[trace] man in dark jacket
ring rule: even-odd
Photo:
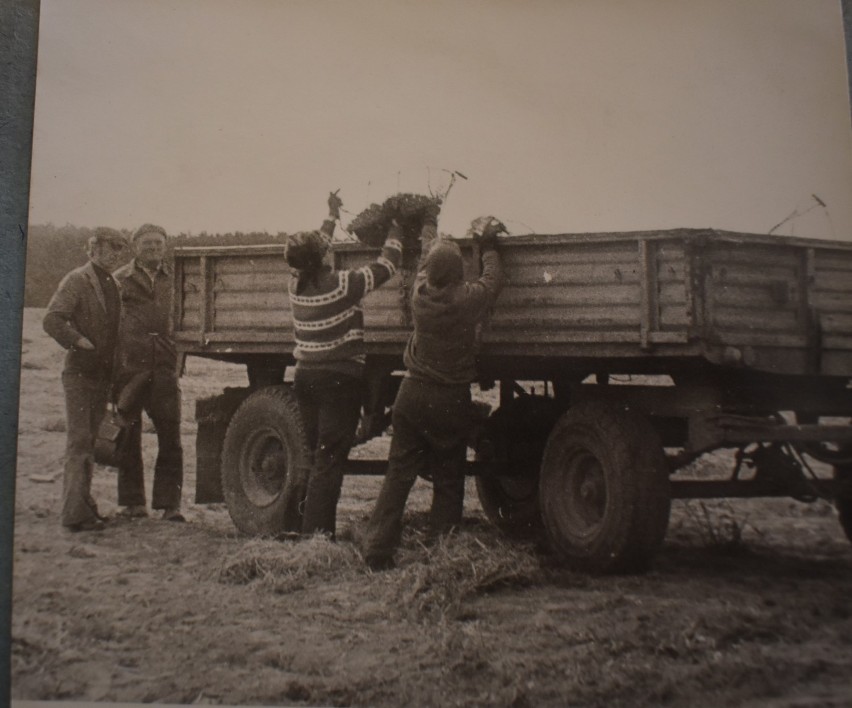
[[[65,458],[61,523],[71,531],[101,530],[105,526],[90,491],[94,460],[93,451],[94,441],[108,404],[120,315],[120,303],[118,289],[110,273],[120,262],[127,244],[125,238],[116,230],[102,227],[95,230],[87,245],[88,263],[70,272],[64,277],[50,301],[43,322],[44,330],[67,351],[62,377],[66,401],[66,420],[67,438]]]
[[[158,453],[154,472],[152,509],[162,510],[162,519],[174,521],[185,521],[180,511],[183,474],[183,455],[180,434],[181,400],[173,335],[173,289],[171,272],[165,263],[166,231],[161,227],[145,223],[132,236],[135,258],[114,273],[121,294],[122,318],[119,336],[117,387],[119,411],[131,422],[118,473],[118,502],[125,517],[147,517],[141,441],[141,414],[143,409],[153,422],[158,440]]]
[[[448,239],[435,239],[432,243],[424,242],[422,265],[413,285],[411,306],[415,329],[403,354],[407,371],[396,398],[392,412],[393,431],[388,468],[376,505],[369,521],[365,560],[375,570],[392,567],[394,552],[400,541],[405,503],[418,475],[431,475],[433,495],[429,524],[430,536],[435,537],[448,532],[462,521],[466,448],[472,422],[470,384],[476,377],[475,361],[478,330],[502,287],[502,270],[497,248],[497,235],[504,227],[498,220],[488,217],[474,222],[473,234],[480,247],[482,262],[482,276],[474,282],[464,282],[464,264],[458,244]]]

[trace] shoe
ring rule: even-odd
[[[372,571],[377,572],[393,569],[397,566],[392,556],[372,556],[368,555],[365,559],[366,564]]]
[[[185,522],[186,520],[184,516],[180,512],[179,508],[168,508],[163,510],[161,520],[176,522]]]
[[[66,525],[65,528],[69,531],[73,533],[89,531],[103,531],[106,525],[100,518],[93,518],[88,520],[74,524]]]
[[[136,518],[145,518],[149,516],[146,507],[143,505],[130,505],[122,508],[116,515],[120,517],[133,519]]]

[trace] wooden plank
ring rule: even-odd
[[[687,328],[692,325],[692,321],[686,309],[685,305],[661,305],[660,310],[660,329],[679,327]]]
[[[796,311],[760,311],[725,309],[716,308],[714,312],[714,318],[713,322],[716,329],[721,330],[727,329],[742,330],[747,330],[751,332],[775,332],[780,331],[797,332],[802,326],[798,321]]]
[[[637,264],[624,265],[623,269],[616,265],[595,263],[589,264],[560,263],[534,264],[523,262],[512,265],[509,282],[514,286],[539,284],[554,287],[565,285],[598,285],[628,283],[639,283],[639,270]]]
[[[797,250],[793,248],[785,248],[781,245],[771,247],[765,246],[751,246],[747,245],[737,246],[720,243],[713,243],[708,245],[707,255],[713,267],[732,267],[745,265],[763,268],[777,267],[795,269],[797,265]]]
[[[639,314],[640,346],[644,349],[650,348],[649,335],[651,330],[656,329],[656,322],[657,308],[655,296],[656,262],[653,247],[645,240],[641,240],[638,245],[640,269],[640,310]]]
[[[224,275],[217,273],[214,289],[218,291],[270,292],[278,292],[287,293],[290,278],[281,274],[267,273],[252,273]]]
[[[236,309],[241,310],[254,310],[264,313],[291,310],[290,301],[286,292],[277,292],[263,290],[255,292],[239,291],[235,292],[225,291],[218,291],[214,293],[215,307],[217,313]]]
[[[834,270],[817,270],[814,277],[814,289],[817,291],[845,293],[847,297],[852,293],[852,270],[848,271]]]
[[[180,266],[184,274],[185,278],[195,277],[196,278],[200,277],[201,268],[200,266],[200,258],[184,258],[177,261],[181,264]]]
[[[201,282],[200,305],[200,312],[198,336],[199,341],[203,346],[207,334],[212,328],[213,313],[212,308],[213,303],[212,288],[213,279],[212,276],[212,267],[210,260],[207,256],[202,256],[200,266]]]
[[[544,307],[531,308],[527,306],[509,306],[498,303],[490,320],[492,327],[523,327],[525,322],[534,321],[547,328],[588,326],[601,328],[615,326],[636,327],[638,320],[637,305],[629,308],[605,306],[577,306],[569,308],[555,307]]]
[[[209,333],[206,341],[212,344],[226,342],[233,342],[242,344],[249,342],[278,342],[284,344],[293,344],[294,342],[292,331],[288,329],[277,329],[274,331],[233,328],[228,330]]]
[[[766,310],[774,311],[789,310],[796,311],[799,307],[799,293],[796,282],[792,281],[792,287],[787,292],[788,302],[782,303],[777,301],[770,286],[765,283],[758,283],[738,285],[727,284],[723,285],[714,284],[712,295],[717,309],[752,310],[755,317],[759,319]]]
[[[852,350],[852,335],[845,335],[841,336],[837,335],[830,335],[826,334],[823,338],[823,350]],[[852,376],[852,359],[850,359],[850,363],[848,368],[845,373],[849,376]]]
[[[852,335],[852,314],[844,314],[827,313],[821,310],[820,315],[820,325],[823,332],[835,334],[847,334]]]
[[[493,330],[505,330],[526,329],[539,331],[556,332],[563,330],[604,330],[616,327],[636,327],[636,317],[627,315],[619,316],[607,315],[603,313],[596,317],[592,317],[573,314],[553,314],[549,316],[543,313],[537,312],[535,314],[525,313],[512,314],[496,311],[489,323],[489,328]]]
[[[280,259],[269,255],[264,257],[248,258],[221,257],[216,260],[216,272],[217,278],[223,276],[252,274],[251,275],[273,275],[285,276],[289,280],[291,270],[282,254]]]
[[[499,295],[497,303],[500,308],[518,306],[528,307],[555,306],[568,308],[580,305],[594,305],[605,307],[624,305],[631,305],[638,308],[640,295],[638,284],[585,285],[564,285],[557,288],[551,288],[540,284],[530,285],[509,283]]]
[[[622,343],[639,344],[639,330],[631,331],[612,329],[604,331],[574,329],[570,330],[550,330],[546,331],[527,329],[516,327],[513,336],[506,338],[505,333],[493,327],[483,333],[483,342],[496,344],[502,342],[509,344],[520,344],[547,343],[551,344],[560,343]]]
[[[784,281],[796,282],[798,278],[799,268],[774,265],[767,265],[763,268],[759,261],[750,263],[741,263],[719,264],[714,262],[711,269],[711,274],[715,283],[724,284],[743,285],[752,284],[758,282],[766,283],[779,280]]]
[[[682,281],[663,282],[658,286],[657,295],[657,299],[660,306],[686,305],[687,301],[687,292],[686,283]]]
[[[845,313],[852,312],[852,291],[846,294],[833,292],[813,291],[811,294],[811,303],[822,313]]]

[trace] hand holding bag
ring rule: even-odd
[[[128,432],[128,424],[112,404],[107,410],[98,430],[94,445],[94,458],[96,463],[107,466],[118,467],[120,463],[122,448]]]

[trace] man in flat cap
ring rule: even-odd
[[[180,435],[181,397],[176,366],[177,359],[173,336],[173,288],[171,271],[164,261],[167,235],[163,227],[145,223],[132,236],[134,259],[114,273],[121,294],[122,316],[118,345],[116,391],[119,411],[130,421],[127,438],[121,457],[118,475],[118,500],[120,515],[133,518],[147,516],[143,463],[141,447],[141,416],[143,409],[154,424],[158,440],[158,453],[154,471],[152,509],[162,511],[162,520],[185,521],[180,511],[183,476],[183,454]]]
[[[61,522],[68,531],[98,531],[104,529],[104,522],[91,495],[94,441],[108,404],[120,318],[120,300],[117,285],[110,272],[121,263],[127,243],[123,235],[114,229],[101,227],[96,229],[87,244],[88,263],[65,275],[50,301],[43,322],[44,330],[67,351],[62,377],[66,401],[66,422],[67,438],[65,458]]]

